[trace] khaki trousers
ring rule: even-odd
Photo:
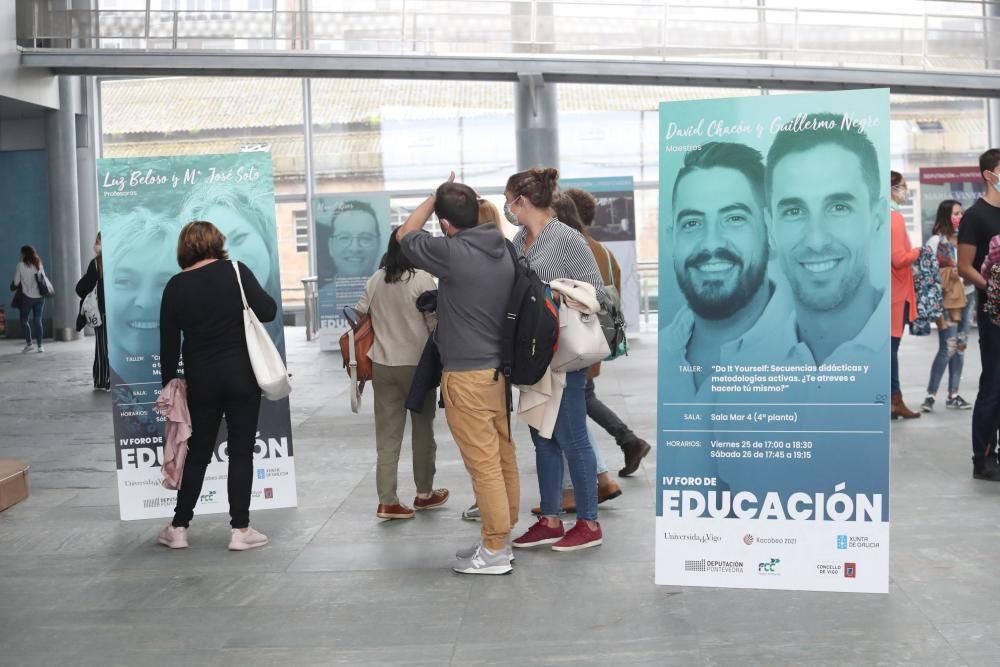
[[[416,370],[416,366],[388,366],[373,363],[374,410],[377,453],[376,484],[380,504],[392,505],[400,503],[397,493],[397,480],[398,464],[404,434],[407,411],[405,403]],[[414,482],[418,493],[432,492],[435,473],[436,449],[433,427],[436,410],[436,394],[432,391],[427,393],[422,413],[411,413],[411,433]]]
[[[482,522],[481,534],[484,545],[492,551],[504,549],[510,533],[518,518],[520,489],[515,446],[510,436],[503,378],[496,378],[494,369],[477,371],[444,372],[442,380],[442,390],[448,423],[471,479]]]

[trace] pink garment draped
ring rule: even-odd
[[[155,411],[166,418],[164,455],[161,468],[162,484],[166,489],[175,490],[180,489],[183,473],[184,465],[188,451],[188,441],[192,433],[191,420],[187,402],[187,390],[186,381],[175,378],[164,387],[154,406]]]

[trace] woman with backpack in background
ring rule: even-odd
[[[96,305],[97,311],[101,324],[93,327],[95,334],[95,357],[93,367],[93,378],[94,388],[99,390],[110,391],[110,369],[108,353],[103,266],[101,236],[100,231],[96,238],[94,248],[95,256],[88,265],[86,273],[77,283],[75,289],[78,296],[85,301],[81,305],[81,312]],[[96,299],[91,300],[86,299],[91,293],[95,293]]]
[[[374,417],[377,453],[376,484],[379,501],[376,516],[382,519],[412,519],[415,510],[400,503],[397,491],[398,466],[407,415],[406,400],[423,350],[436,325],[436,314],[419,312],[416,303],[422,293],[437,289],[430,273],[417,269],[403,253],[396,235],[392,234],[380,269],[368,281],[364,292],[355,309],[359,314],[370,314],[375,336],[369,355],[373,362]],[[436,407],[436,392],[428,391],[421,412],[410,412],[413,456],[413,474],[416,492],[413,504],[416,510],[431,509],[445,504],[449,496],[448,489],[433,489],[436,457],[436,445],[433,429]]]
[[[565,374],[565,384],[551,437],[543,437],[535,427],[530,429],[536,452],[536,462],[541,498],[541,517],[525,534],[513,541],[512,546],[522,548],[549,545],[556,551],[573,551],[601,545],[602,539],[597,507],[597,463],[587,430],[585,390],[587,372],[586,368]],[[552,215],[551,208],[558,194],[558,171],[553,168],[535,168],[511,176],[506,185],[504,212],[509,222],[521,227],[513,242],[518,255],[526,262],[542,281],[549,282],[563,277],[588,283],[595,288],[597,300],[603,303],[605,296],[603,281],[593,254],[583,235],[565,225]],[[561,518],[563,462],[564,455],[569,467],[576,501],[577,521],[569,531],[565,531]]]
[[[11,305],[20,309],[20,320],[26,343],[21,353],[28,353],[35,349],[40,353],[44,352],[42,319],[44,300],[44,295],[40,283],[46,281],[42,260],[34,248],[28,244],[20,248],[20,260],[16,266],[10,289],[16,293]],[[37,344],[32,344],[33,336]]]

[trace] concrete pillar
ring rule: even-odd
[[[74,77],[59,76],[60,109],[47,112],[46,123],[49,187],[49,223],[52,257],[46,259],[46,268],[55,289],[55,298],[51,300],[49,312],[53,322],[53,335],[57,341],[73,340],[79,336],[74,327],[79,303],[75,293],[75,285],[81,274],[80,221],[78,203],[77,149],[74,87],[78,84]]]
[[[989,147],[1000,147],[1000,99],[989,99],[986,101],[988,125],[988,139]]]
[[[93,257],[93,243],[99,230],[98,213],[96,160],[97,156],[96,119],[96,80],[92,77],[83,77],[81,81],[82,103],[83,114],[76,117],[77,137],[77,178],[78,182],[80,247],[81,266],[85,268]]]
[[[559,167],[558,117],[557,100],[555,85],[544,81],[541,75],[533,74],[521,74],[515,88],[515,131],[517,158],[517,167],[518,171],[534,167]]]

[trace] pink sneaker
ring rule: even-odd
[[[158,539],[159,543],[172,549],[181,549],[189,547],[187,536],[187,528],[181,527],[175,527],[168,523],[160,532]]]
[[[524,535],[512,541],[512,546],[516,548],[527,548],[555,543],[564,537],[565,533],[561,520],[557,527],[550,527],[546,524],[544,519],[540,518]]]
[[[565,552],[581,550],[601,545],[603,541],[602,538],[602,532],[599,523],[594,531],[590,529],[585,521],[579,519],[570,530],[566,533],[564,538],[552,545],[551,550]]]
[[[229,551],[243,551],[265,546],[268,542],[268,538],[264,535],[249,526],[246,531],[239,529],[231,529],[231,539],[228,546]]]

